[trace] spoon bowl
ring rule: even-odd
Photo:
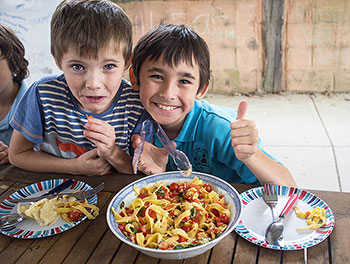
[[[279,239],[282,234],[284,229],[284,225],[281,218],[278,218],[277,220],[269,224],[265,232],[265,237],[266,239],[269,244],[273,244]]]
[[[298,195],[296,194],[292,194],[288,200],[282,211],[277,219],[267,226],[265,233],[265,237],[267,241],[269,244],[273,244],[278,241],[282,234],[284,229],[284,225],[282,221],[286,216],[297,200],[298,199]]]

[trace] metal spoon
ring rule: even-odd
[[[283,209],[278,218],[270,224],[269,225],[266,229],[265,234],[266,239],[269,244],[273,244],[277,241],[278,241],[283,232],[284,228],[284,225],[282,221],[298,199],[298,195],[296,194],[292,194]]]

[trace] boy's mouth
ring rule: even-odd
[[[157,104],[158,107],[164,110],[171,111],[171,110],[175,110],[177,107],[176,106],[172,106],[160,104]]]
[[[86,96],[87,99],[92,102],[96,103],[101,101],[105,98],[102,96]]]

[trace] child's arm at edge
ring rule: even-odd
[[[96,149],[85,153],[78,158],[74,159],[67,159],[56,157],[34,149],[34,143],[28,140],[17,130],[13,130],[13,134],[11,140],[9,148],[9,159],[11,164],[20,168],[31,171],[40,172],[52,172],[74,174],[101,175],[105,174],[110,168],[109,163],[105,160],[100,158],[96,158],[97,153]]]

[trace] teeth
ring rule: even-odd
[[[164,110],[168,110],[168,111],[176,109],[176,107],[174,106],[169,106],[158,104],[159,108],[163,109]]]

